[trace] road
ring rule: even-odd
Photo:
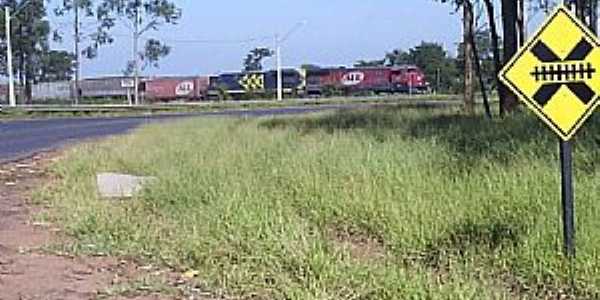
[[[0,163],[19,159],[40,151],[50,150],[66,144],[92,138],[96,138],[125,133],[141,125],[156,122],[172,121],[184,118],[217,116],[228,117],[255,117],[275,115],[301,114],[320,111],[364,107],[366,104],[352,104],[350,105],[326,105],[315,107],[299,107],[277,108],[245,110],[229,110],[218,112],[206,112],[189,114],[125,117],[81,118],[68,118],[52,119],[0,121]]]

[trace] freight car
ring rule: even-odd
[[[310,96],[325,96],[329,93],[333,93],[343,95],[352,95],[370,93],[380,94],[381,93],[420,93],[428,91],[428,84],[423,73],[418,67],[406,65],[407,66],[385,67],[347,68],[343,67],[310,69],[306,70],[306,94]]]
[[[410,65],[391,67],[352,68],[338,67],[333,68],[289,69],[282,70],[283,94],[288,97],[325,96],[329,94],[346,95],[393,93],[423,93],[428,91],[429,87],[424,74],[418,67]],[[140,79],[139,91],[143,102],[164,102],[176,100],[185,100],[189,101],[215,99],[234,99],[243,100],[247,99],[274,98],[277,92],[277,71],[271,70],[263,72],[234,72],[211,76],[166,77],[162,76]],[[134,86],[132,77],[116,76],[84,79],[79,82],[79,94],[80,98],[132,99]],[[32,91],[34,101],[41,102],[51,100],[61,100],[68,104],[75,94],[74,82],[66,82],[42,83],[34,85]],[[0,95],[4,93],[0,85]]]
[[[106,77],[90,78],[79,81],[79,96],[83,98],[104,98],[125,99],[129,97],[133,94],[133,78],[125,76],[116,76],[112,77]],[[144,80],[144,78],[140,78],[140,82]]]
[[[163,102],[175,100],[186,100],[190,101],[195,100],[206,100],[208,96],[209,80],[209,76],[197,76],[195,77],[159,77],[149,78],[144,81],[143,86],[144,96],[145,100],[152,102]]]
[[[32,87],[32,100],[36,103],[46,103],[54,101],[59,101],[66,102],[72,98],[73,88],[71,82],[67,81],[60,81],[56,82],[46,82],[34,84]]]
[[[256,97],[265,98],[269,98],[275,95],[277,90],[277,71],[273,70],[264,72],[239,72],[225,73],[215,76],[211,76],[209,85],[208,94],[209,99],[220,99],[229,98],[241,100],[250,99]],[[291,96],[298,96],[302,94],[304,81],[303,77],[299,71],[294,69],[282,69],[282,87],[284,95]]]

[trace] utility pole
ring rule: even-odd
[[[134,101],[135,105],[139,105],[139,72],[138,55],[139,31],[140,16],[139,7],[136,2],[135,15],[134,27],[133,40],[133,56],[134,78]]]
[[[306,25],[307,21],[305,20],[298,23],[284,35],[282,37],[278,34],[275,35],[276,50],[277,62],[277,100],[282,102],[283,98],[283,81],[282,77],[281,48],[282,44],[297,30],[302,26]]]
[[[275,38],[276,45],[277,67],[277,100],[282,102],[283,98],[282,70],[281,55],[281,43],[279,39],[279,35],[276,35]]]
[[[14,85],[13,62],[12,56],[11,33],[11,27],[10,18],[11,20],[10,9],[8,5],[5,8],[5,24],[6,32],[7,54],[7,69],[9,80],[9,92],[8,90],[9,98],[9,107],[16,107],[16,102]]]
[[[75,80],[74,104],[78,106],[80,98],[79,100],[80,95],[79,93],[80,89],[79,85],[80,77],[80,53],[79,49],[80,37],[80,31],[79,8],[79,0],[74,0],[74,41],[75,47],[74,45],[75,59]]]

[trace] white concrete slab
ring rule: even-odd
[[[97,185],[100,196],[104,198],[128,198],[132,197],[141,190],[145,186],[158,180],[154,177],[144,177],[115,173],[99,173],[97,176]]]

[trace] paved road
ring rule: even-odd
[[[0,163],[21,158],[40,151],[49,150],[71,142],[79,141],[84,139],[95,138],[125,133],[141,125],[153,122],[177,120],[182,118],[215,116],[256,117],[273,115],[300,114],[328,110],[357,108],[366,104],[355,104],[351,105],[327,105],[316,107],[299,107],[244,110],[230,110],[219,112],[210,112],[179,115],[172,115],[102,118],[70,118],[35,120],[7,121],[0,121]]]

